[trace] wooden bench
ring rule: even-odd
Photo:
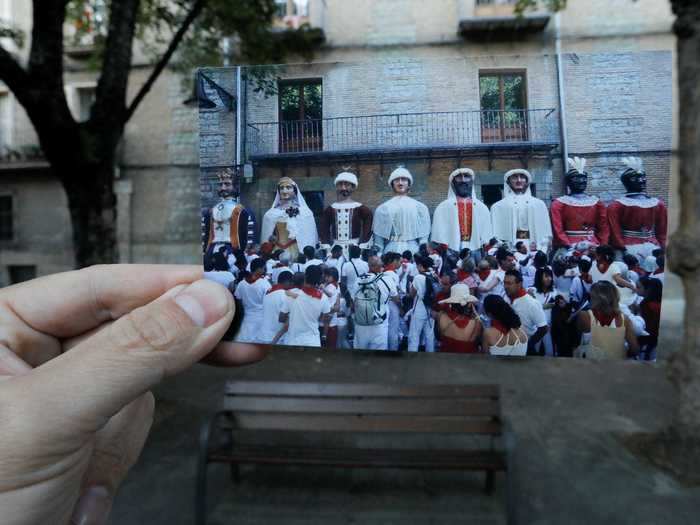
[[[506,430],[500,414],[499,388],[494,385],[411,385],[298,383],[231,381],[226,384],[224,409],[203,425],[201,432],[195,507],[197,525],[204,525],[206,520],[207,465],[218,462],[230,463],[232,481],[239,482],[239,464],[252,464],[378,468],[472,470],[485,472],[485,492],[493,492],[495,472],[507,472],[506,493],[508,524],[515,523],[515,493],[513,489],[513,463],[514,441],[512,434]],[[282,431],[308,434],[317,432],[371,434],[379,433],[472,435],[483,436],[484,446],[470,449],[440,448],[417,449],[298,446],[253,445],[236,442],[235,431]],[[503,441],[501,448],[496,446],[497,439]]]

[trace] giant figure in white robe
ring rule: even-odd
[[[265,213],[262,223],[261,242],[270,241],[274,243],[274,249],[281,249],[286,251],[293,260],[307,246],[317,247],[318,235],[315,220],[312,211],[307,205],[296,183],[290,177],[283,177],[278,184],[275,198],[272,207]]]
[[[491,213],[493,236],[501,240],[505,240],[513,246],[517,241],[535,242],[538,249],[546,252],[551,244],[552,231],[549,213],[547,207],[543,201],[531,195],[530,185],[532,178],[530,173],[523,169],[515,169],[507,172],[504,176],[504,183],[503,198],[492,206]]]
[[[391,173],[388,182],[394,193],[394,197],[380,205],[375,211],[373,223],[373,241],[380,254],[391,252],[401,253],[408,249],[413,253],[417,252],[420,244],[428,242],[431,226],[429,211],[426,205],[408,196],[413,180],[411,173],[403,167],[399,167]]]
[[[445,245],[450,249],[457,252],[464,248],[468,248],[473,252],[480,250],[492,237],[491,217],[487,206],[476,198],[474,183],[476,176],[474,171],[468,168],[461,168],[452,172],[449,177],[449,185],[447,199],[438,205],[433,215],[431,241]]]

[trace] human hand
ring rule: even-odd
[[[105,524],[116,489],[139,456],[152,422],[154,402],[150,387],[204,358],[213,364],[236,365],[264,358],[264,347],[219,342],[234,316],[234,300],[226,288],[202,279],[202,267],[117,265],[97,267],[49,276],[0,290],[0,484],[0,506],[3,524]]]

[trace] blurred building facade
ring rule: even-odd
[[[235,70],[207,70],[209,77],[237,98],[233,108],[216,99],[213,107],[200,113],[182,103],[190,94],[183,92],[181,78],[166,70],[127,126],[119,158],[117,187],[120,258],[126,262],[199,262],[201,250],[199,220],[201,188],[205,207],[216,198],[215,173],[219,166],[241,165],[241,200],[260,216],[270,206],[279,175],[293,176],[319,207],[334,201],[333,176],[345,166],[357,171],[360,181],[357,199],[374,206],[390,194],[385,178],[398,163],[406,165],[416,176],[415,194],[432,209],[446,196],[448,175],[456,166],[470,166],[478,172],[478,190],[488,203],[498,199],[504,171],[524,165],[534,173],[537,196],[548,200],[563,193],[562,152],[587,157],[590,168],[589,191],[608,200],[622,190],[619,178],[622,154],[642,156],[648,169],[650,193],[666,198],[672,180],[673,120],[675,113],[675,39],[671,32],[673,17],[667,0],[571,0],[566,10],[557,15],[539,11],[516,18],[511,0],[355,0],[279,0],[277,26],[294,27],[306,22],[324,31],[326,43],[310,65],[296,62],[272,69],[273,87],[268,95],[256,93],[256,68],[243,68],[239,84]],[[2,284],[71,267],[70,225],[65,195],[37,154],[32,128],[12,94],[0,87],[3,159],[0,163],[0,277]],[[76,117],[87,114],[96,79],[80,58],[80,49],[67,49],[66,89]],[[150,70],[146,56],[136,51],[130,85],[132,95],[145,80]],[[31,21],[24,1],[4,1],[6,19]],[[201,152],[205,177],[199,183]]]

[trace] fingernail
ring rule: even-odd
[[[204,327],[209,326],[220,319],[227,314],[230,307],[230,292],[225,288],[218,284],[204,280],[200,280],[190,285],[175,297],[175,301],[197,326]]]
[[[112,504],[112,499],[108,490],[102,486],[92,486],[85,491],[80,498],[77,503],[70,522],[73,525],[102,525],[107,523]]]

